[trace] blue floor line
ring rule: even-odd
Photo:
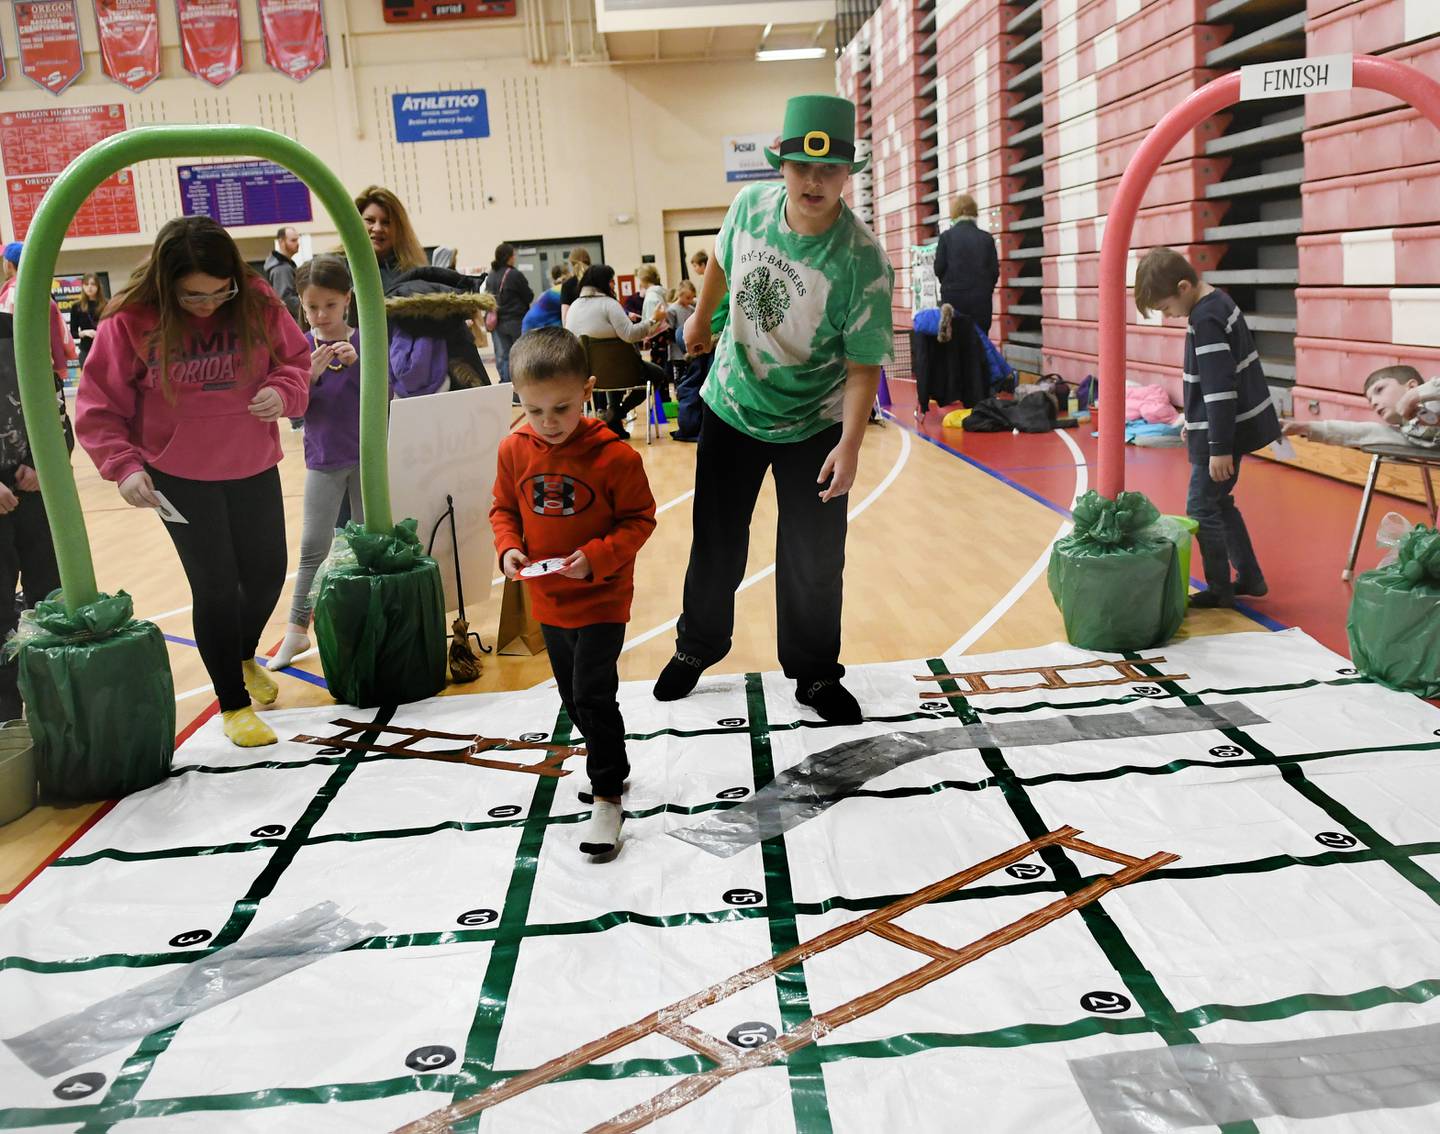
[[[328,691],[328,685],[323,677],[292,667],[287,667],[281,670],[273,671],[311,684]],[[162,634],[163,639],[169,642],[193,648],[199,648],[194,640],[173,634]],[[264,667],[269,659],[262,657],[256,657],[255,661]]]
[[[892,412],[885,410],[883,415],[898,426],[911,432],[916,436],[1010,487],[1064,517],[1073,520],[1072,512],[1013,480],[994,468],[957,450],[945,443],[916,430],[906,424]],[[1270,631],[1282,631],[1290,627],[1266,615],[1247,604],[1236,602],[1235,610]],[[1192,577],[1190,583],[1201,590],[1209,589],[1203,582]],[[1073,463],[1069,465],[1050,466],[1056,468],[1081,467]],[[1026,471],[1021,468],[1008,471]]]

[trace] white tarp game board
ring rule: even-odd
[[[0,1045],[0,1129],[129,1133],[389,1131],[535,1067],[1058,827],[1137,858],[1172,851],[1178,860],[840,1025],[772,1065],[738,1073],[655,1124],[662,1131],[1118,1131],[1192,1128],[1144,1092],[1146,1069],[1184,1049],[1221,1061],[1231,1046],[1305,1063],[1292,1044],[1327,1044],[1358,1085],[1323,1114],[1295,1118],[1293,1101],[1226,1098],[1228,1131],[1435,1131],[1440,1113],[1423,1068],[1355,1070],[1355,1061],[1386,1038],[1440,1022],[1440,711],[1366,681],[1300,631],[1187,640],[1117,666],[1069,646],[854,667],[846,679],[868,716],[858,728],[822,726],[778,674],[712,677],[684,702],[659,705],[640,682],[621,687],[632,765],[624,845],[614,861],[596,864],[575,849],[589,785],[578,757],[558,776],[416,758],[384,747],[455,752],[458,742],[403,729],[566,745],[573,740],[553,690],[446,698],[379,711],[337,707],[267,713],[282,743],[248,753],[229,746],[213,721],[183,745],[169,781],[123,801],[0,913],[0,1035],[11,1039],[285,925],[325,902],[373,934],[185,1020],[45,1078]],[[715,1048],[708,1057],[658,1030],[495,1106],[457,1129],[536,1132],[585,1130],[908,973],[929,961],[895,936],[958,950],[1121,868],[1065,845],[1052,845],[897,917],[890,937],[864,932],[685,1017]],[[979,723],[992,743],[925,753],[870,776],[859,739],[892,745]],[[672,834],[744,812],[755,795],[762,839],[707,847]],[[1167,732],[1141,723],[1215,711],[1245,712],[1246,726]],[[1135,1061],[1112,1093],[1080,1084],[1097,1056]],[[802,780],[813,802],[757,805],[781,785]],[[545,753],[490,751],[479,757],[534,765]],[[1141,735],[1114,735],[1129,715]]]

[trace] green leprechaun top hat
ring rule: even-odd
[[[791,161],[848,165],[852,173],[865,169],[869,159],[855,160],[855,106],[850,100],[832,95],[811,94],[792,97],[787,102],[783,128],[777,150],[765,149],[765,155],[772,167],[779,169],[782,161]]]

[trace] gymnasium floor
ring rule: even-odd
[[[1069,503],[1095,481],[1096,444],[1088,427],[1044,436],[976,435],[940,427],[941,412],[932,410],[918,433],[912,424],[913,387],[895,381],[890,422],[870,428],[850,507],[843,660],[852,665],[957,652],[981,653],[1063,642],[1063,629],[1043,579],[1047,550],[1066,522]],[[1247,462],[1238,492],[1272,591],[1243,612],[1198,612],[1187,619],[1182,637],[1298,626],[1329,648],[1348,655],[1344,624],[1350,589],[1339,579],[1360,492],[1351,486],[1265,461]],[[154,620],[167,636],[177,698],[177,724],[184,737],[216,709],[192,639],[186,583],[158,520],[127,508],[81,453],[74,462],[102,591],[123,588],[134,596],[136,615]],[[661,515],[657,532],[640,556],[630,634],[620,666],[621,680],[642,680],[655,675],[670,655],[689,538],[694,448],[663,439],[648,447],[636,435]],[[757,508],[745,585],[737,604],[737,634],[731,655],[713,673],[739,673],[774,669],[774,499],[768,485]],[[104,804],[40,809],[0,830],[0,904],[102,814]],[[1127,487],[1146,491],[1166,513],[1183,513],[1187,469],[1183,450],[1127,449]],[[546,657],[489,657],[476,683],[451,687],[452,694],[524,689],[550,678]],[[280,709],[329,703],[317,656],[311,654],[281,678]],[[282,471],[292,554],[298,547],[304,473],[299,434],[285,429]],[[472,626],[493,646],[501,589],[470,583]],[[1420,521],[1422,507],[1381,495],[1373,505],[1358,570],[1375,563],[1374,527],[1389,509]],[[283,631],[288,591],[261,643],[273,650]]]

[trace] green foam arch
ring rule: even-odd
[[[134,128],[99,142],[74,159],[46,192],[26,237],[22,271],[17,282],[14,317],[16,359],[23,414],[53,536],[65,602],[70,611],[95,600],[98,594],[87,532],[55,402],[48,328],[49,284],[68,225],[95,187],[127,166],[148,160],[182,157],[262,157],[295,173],[317,196],[338,228],[354,280],[361,339],[361,399],[360,438],[362,495],[367,529],[381,534],[392,528],[387,455],[388,334],[378,265],[362,221],[341,181],[311,152],[293,139],[259,127],[236,125],[161,125]]]

